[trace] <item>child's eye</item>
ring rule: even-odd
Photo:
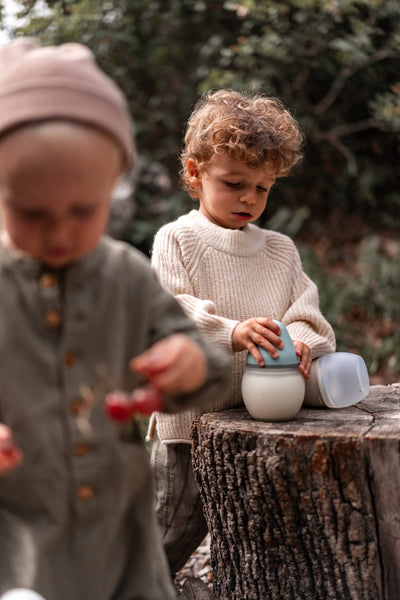
[[[24,219],[26,221],[37,221],[41,219],[45,216],[45,213],[41,210],[34,210],[18,209],[17,211],[20,218]]]
[[[240,182],[234,182],[224,181],[225,185],[230,188],[236,189],[240,187]]]
[[[257,186],[257,191],[263,194],[267,193],[269,192],[269,188],[265,188],[260,186]]]
[[[93,215],[95,211],[95,207],[93,206],[82,206],[80,207],[78,206],[73,208],[72,212],[73,216],[80,218],[87,218]]]

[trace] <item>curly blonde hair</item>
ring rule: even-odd
[[[181,164],[181,178],[183,186],[193,198],[198,198],[198,191],[190,186],[187,170],[188,159],[194,160],[200,170],[205,169],[214,156],[225,153],[251,167],[257,168],[268,162],[273,164],[277,172],[277,177],[287,176],[292,168],[302,159],[303,135],[300,131],[297,122],[278,99],[262,95],[248,96],[236,91],[228,90],[219,90],[204,95],[196,104],[188,122],[182,151],[180,156]]]

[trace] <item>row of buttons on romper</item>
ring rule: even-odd
[[[61,323],[61,315],[59,311],[52,309],[48,309],[44,315],[44,319],[46,326],[50,329],[56,329],[60,327]],[[57,277],[51,273],[44,273],[41,277],[39,283],[41,288],[49,290],[50,289],[54,289],[58,284]],[[90,500],[94,494],[93,488],[91,486],[83,484],[83,485],[78,486],[76,494],[78,499],[84,501]],[[74,455],[80,457],[86,456],[90,452],[91,448],[90,444],[83,442],[76,443],[74,450]],[[82,405],[82,399],[76,399],[71,402],[70,410],[73,415],[77,416]],[[67,366],[73,366],[76,360],[76,353],[72,352],[67,352],[64,356],[64,364]]]

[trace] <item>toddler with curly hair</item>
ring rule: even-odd
[[[263,360],[258,347],[262,347],[275,358],[283,345],[276,319],[285,325],[294,343],[299,359],[299,368],[305,378],[309,377],[312,360],[335,350],[334,331],[320,312],[317,287],[303,271],[299,254],[292,240],[283,234],[258,227],[255,223],[265,209],[270,192],[277,179],[288,175],[302,157],[303,137],[295,120],[279,100],[262,95],[247,95],[229,90],[221,90],[207,94],[197,103],[188,123],[181,159],[183,185],[193,199],[199,201],[199,208],[162,227],[155,237],[152,260],[162,285],[175,295],[183,308],[207,337],[230,353],[233,377],[228,396],[214,405],[215,411],[242,404],[241,383],[248,350],[262,367]],[[151,433],[154,439],[152,460],[156,484],[156,508],[162,525],[164,544],[172,572],[180,569],[207,532],[197,487],[191,467],[190,448],[190,424],[201,411],[192,410],[176,415],[153,414]]]

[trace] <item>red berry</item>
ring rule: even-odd
[[[150,415],[154,412],[163,410],[163,399],[158,389],[153,384],[147,384],[135,389],[132,393],[130,397],[135,407],[135,412],[145,415]]]
[[[161,394],[156,387],[151,384],[147,384],[136,389],[129,395],[120,391],[115,391],[108,394],[105,399],[105,406],[109,417],[114,420],[121,422],[129,420],[135,414],[150,415],[155,411],[161,411],[163,408],[163,402]]]
[[[108,394],[105,399],[105,407],[108,415],[111,419],[122,422],[128,420],[131,416],[133,412],[132,404],[129,400],[129,396],[125,393],[120,391],[115,391]]]

